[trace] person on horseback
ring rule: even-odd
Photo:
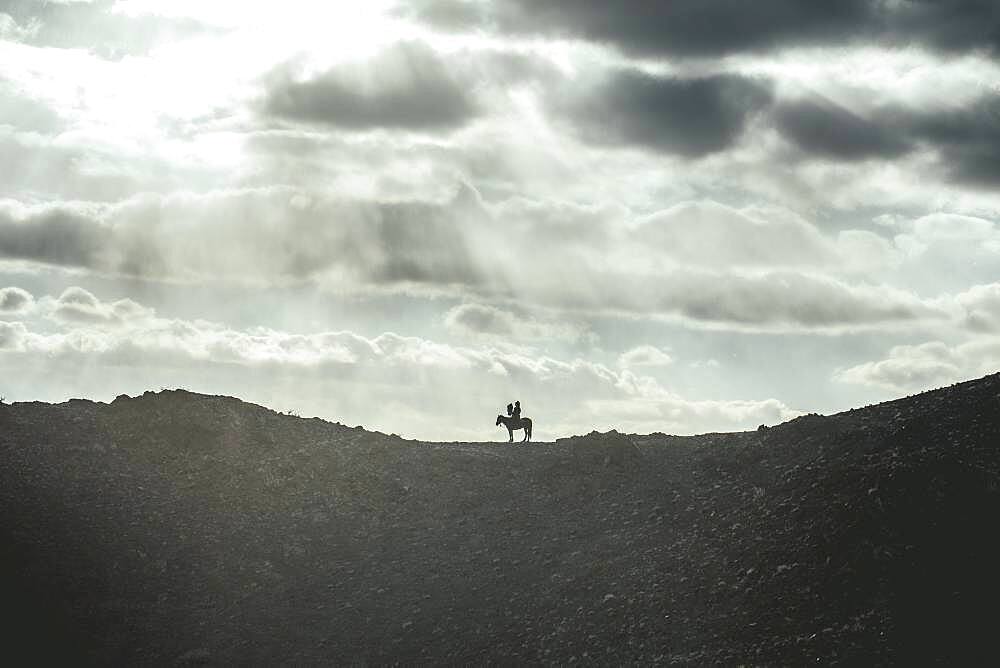
[[[513,404],[508,404],[507,409],[507,416],[500,414],[497,415],[496,426],[504,425],[507,429],[509,434],[509,442],[513,442],[513,432],[517,430],[524,430],[525,434],[523,441],[530,441],[532,433],[532,420],[528,417],[521,418],[521,411],[520,402],[518,400]]]

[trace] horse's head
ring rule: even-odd
[[[500,426],[502,422],[502,416],[498,414],[495,426]]]

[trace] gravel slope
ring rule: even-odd
[[[749,664],[844,664],[984,663],[993,657],[994,605],[1000,593],[1000,374],[832,417],[806,416],[764,431],[696,436],[597,434],[545,443],[421,443],[313,419],[288,416],[230,398],[167,390],[105,404],[76,400],[56,405],[29,403],[0,406],[0,565],[13,652],[34,663],[68,659],[93,664],[174,664],[402,662]]]

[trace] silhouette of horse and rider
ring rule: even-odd
[[[527,417],[521,418],[521,409],[519,400],[512,404],[508,404],[507,408],[508,416],[497,414],[496,426],[504,425],[507,429],[509,433],[509,442],[513,442],[513,431],[524,429],[525,435],[521,442],[530,441],[532,430],[532,420]]]

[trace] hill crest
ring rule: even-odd
[[[67,406],[84,405],[105,406],[119,408],[125,405],[161,410],[167,408],[197,408],[202,415],[208,407],[230,413],[238,410],[317,422],[336,427],[363,431],[372,435],[412,442],[440,444],[453,443],[480,443],[465,441],[428,441],[367,429],[362,425],[350,427],[340,422],[317,417],[303,417],[294,411],[283,412],[229,395],[213,395],[178,388],[156,391],[148,390],[139,395],[120,394],[110,402],[79,398],[54,403],[35,401],[5,403],[0,406]],[[857,425],[880,421],[892,423],[904,421],[917,414],[921,403],[943,397],[954,400],[956,395],[991,387],[995,388],[997,403],[1000,408],[1000,372],[965,381],[862,407],[855,407],[833,414],[806,413],[775,425],[760,425],[756,431],[765,432],[774,429],[822,428],[830,424]],[[646,434],[630,433],[611,429],[605,433],[595,430],[588,433],[561,437],[547,443],[575,442],[599,437],[676,438],[708,438],[721,435],[750,433],[746,432],[710,432],[685,436],[674,436],[660,432]]]

